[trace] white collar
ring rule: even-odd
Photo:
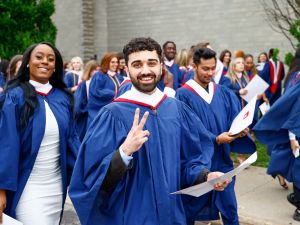
[[[109,76],[114,77],[116,74],[117,73],[109,70],[108,69],[107,73]]]
[[[45,84],[40,83],[33,80],[29,80],[29,83],[34,86],[35,89],[37,93],[44,95],[46,95],[51,91],[52,87],[52,86],[49,82]]]
[[[276,84],[278,80],[279,75],[280,63],[278,59],[275,63],[271,58],[270,60],[269,60],[272,65],[273,65],[274,71],[274,79],[273,83]]]
[[[184,84],[187,85],[195,92],[201,97],[209,104],[210,104],[213,98],[214,92],[214,83],[212,82],[209,83],[208,88],[208,92],[199,84],[193,79],[190,79]]]
[[[131,102],[140,105],[149,107],[152,109],[156,109],[158,106],[167,96],[157,88],[156,88],[154,93],[150,95],[138,91],[133,85],[130,90],[126,92],[122,95],[118,97],[118,98],[113,101],[118,102]]]
[[[165,58],[164,60],[164,64],[168,66],[169,67],[171,67],[174,63],[174,59],[169,61],[169,60]]]

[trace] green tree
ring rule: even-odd
[[[294,49],[300,47],[300,0],[260,0],[265,10],[268,20],[267,20],[273,29],[274,30],[284,35],[290,43]],[[293,58],[293,53],[290,52],[285,55],[285,63],[289,66]]]
[[[3,58],[10,59],[13,55],[23,53],[25,49],[34,43],[37,43],[43,41],[48,41],[55,44],[56,28],[51,19],[51,15],[55,12],[54,0],[6,0],[4,1],[0,1],[0,57]]]

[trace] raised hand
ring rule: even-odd
[[[148,130],[143,130],[143,128],[147,120],[149,113],[150,112],[145,112],[139,124],[139,118],[140,110],[138,107],[135,112],[134,118],[131,130],[129,132],[124,142],[121,146],[122,149],[127,156],[131,155],[135,152],[139,150],[146,141],[147,141],[150,134]]]

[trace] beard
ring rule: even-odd
[[[161,75],[157,75],[153,73],[149,73],[151,74],[142,74],[137,76],[137,78],[133,78],[129,73],[129,75],[131,79],[131,81],[134,87],[139,91],[144,93],[148,93],[153,91],[155,89],[161,78]],[[146,77],[150,78],[150,76],[153,80],[153,82],[149,83],[146,84],[142,83],[141,79],[144,78],[148,78]]]

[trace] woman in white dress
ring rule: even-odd
[[[23,61],[16,78],[10,81],[4,92],[0,97],[0,141],[1,145],[0,152],[0,217],[3,212],[19,220],[25,225],[59,225],[61,218],[68,185],[80,143],[74,128],[73,115],[73,103],[72,94],[67,90],[63,80],[63,62],[59,51],[49,43],[43,42],[29,47],[24,54]]]

